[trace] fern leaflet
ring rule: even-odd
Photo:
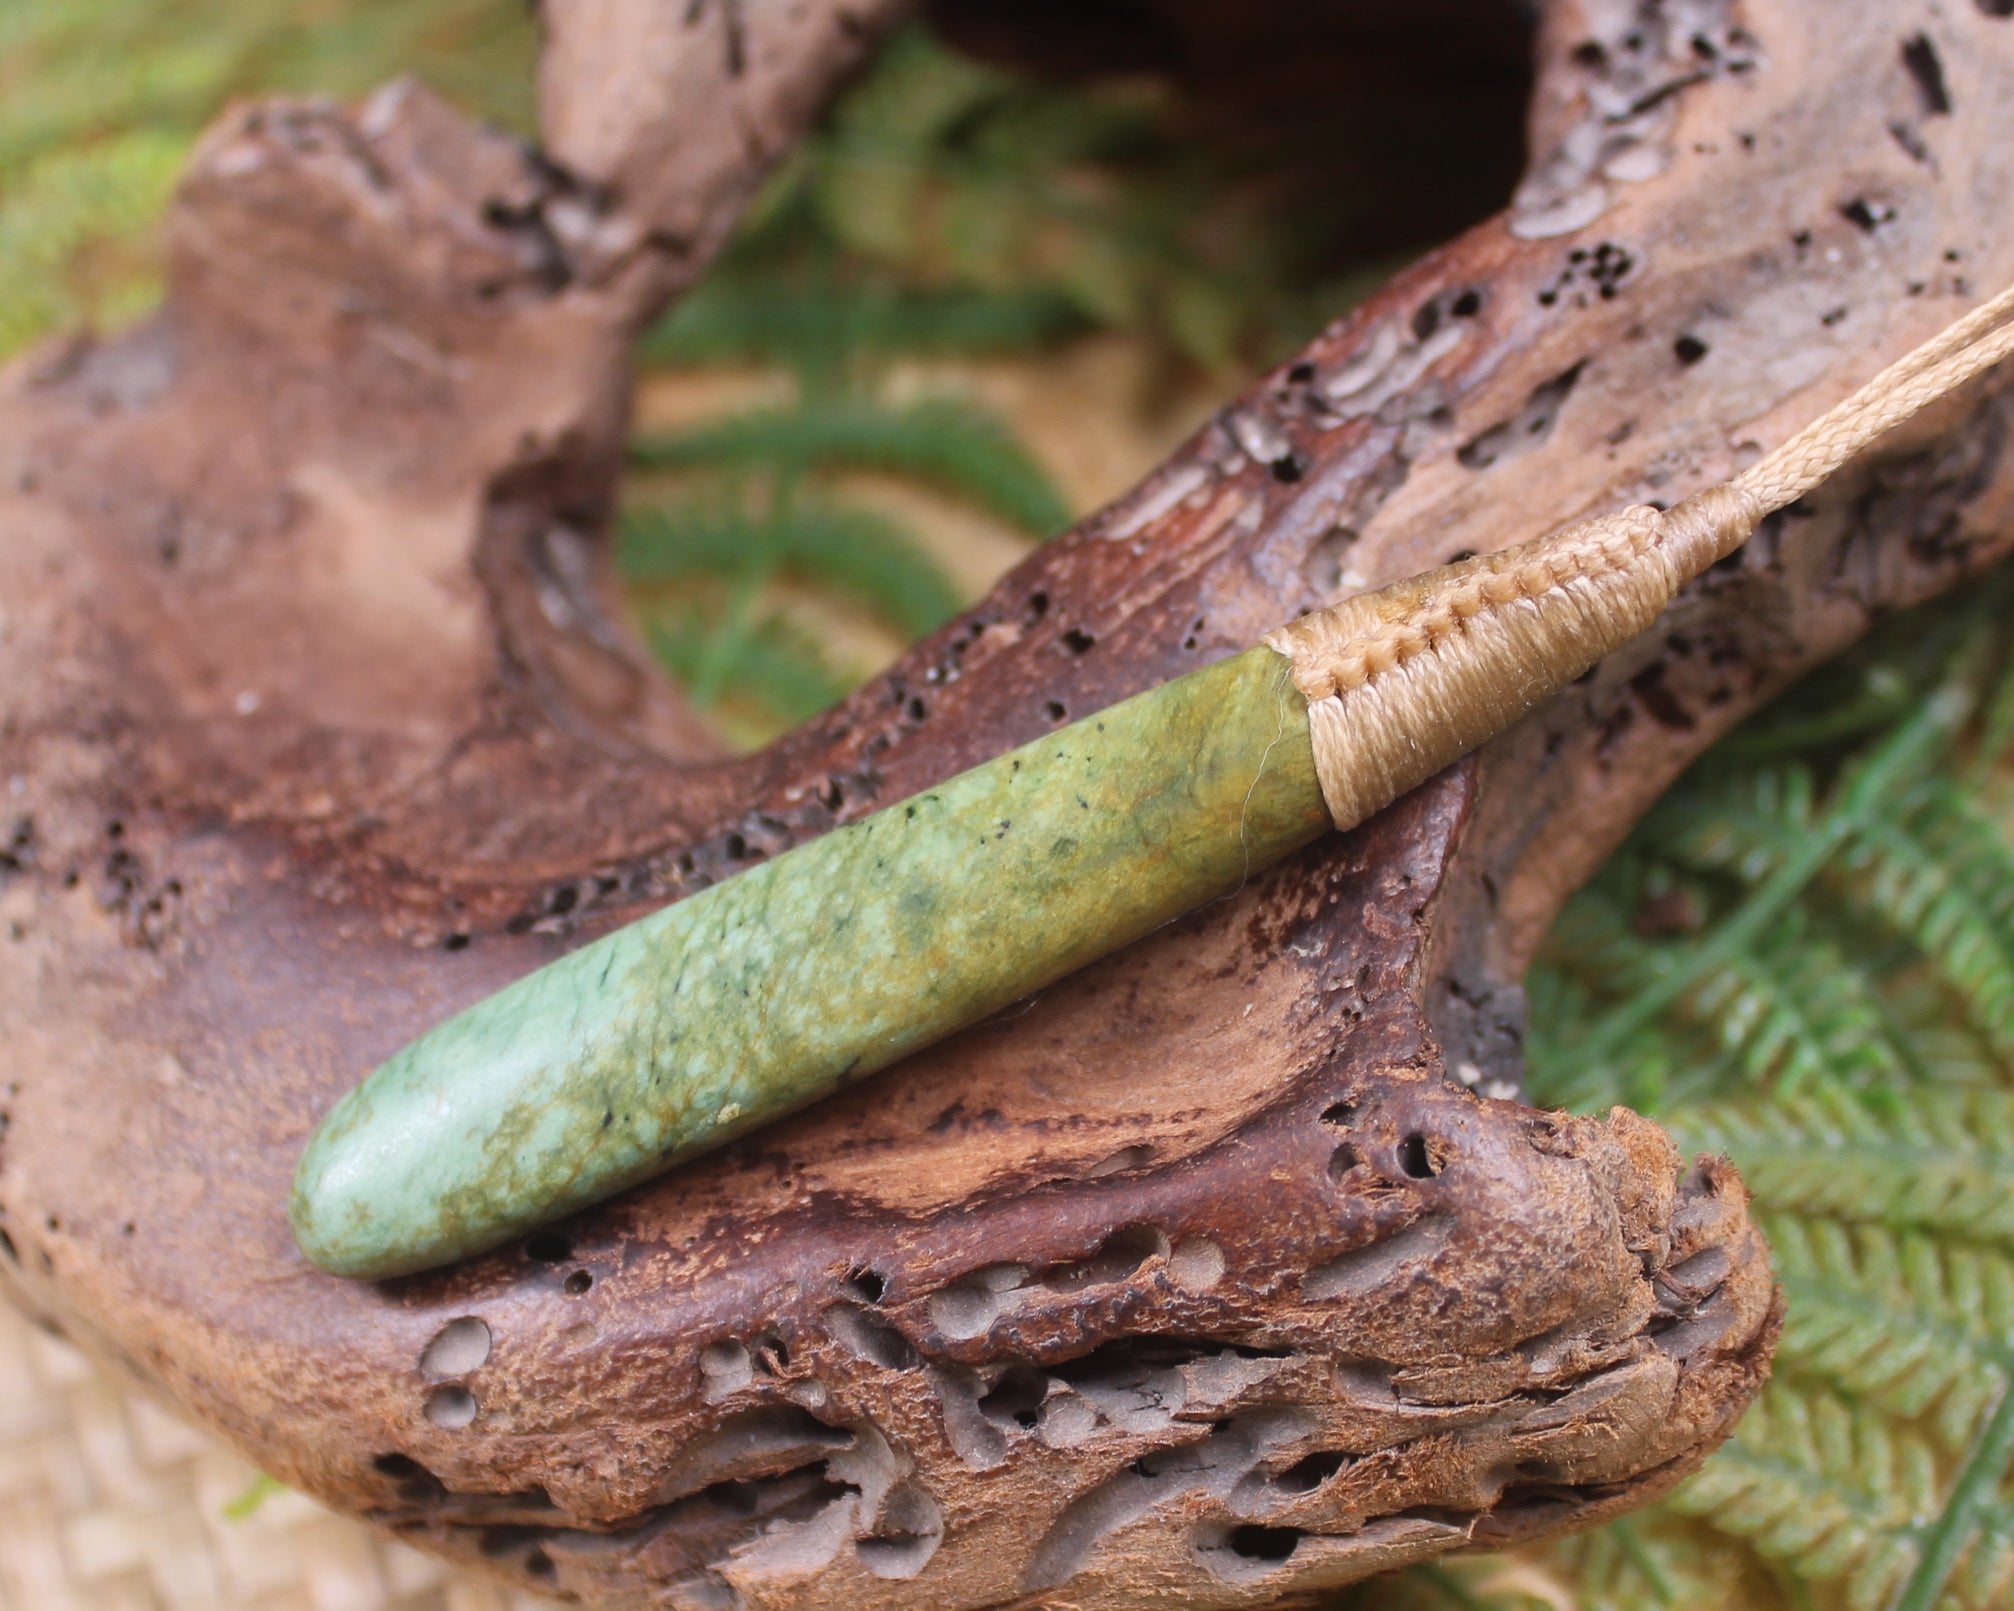
[[[632,460],[640,469],[766,469],[785,476],[816,470],[874,471],[917,478],[963,497],[1034,535],[1046,537],[1068,522],[1069,510],[1047,475],[996,417],[960,399],[940,398],[894,407],[856,399],[809,401],[797,408],[749,410],[673,436],[641,437],[632,446]]]
[[[1972,599],[1894,624],[1856,658],[1738,733],[1677,786],[1559,923],[1546,966],[1533,975],[1533,1077],[1542,1095],[1594,1106],[1619,1097],[1648,1100],[1685,1146],[1727,1152],[1743,1171],[1789,1302],[1777,1375],[1727,1447],[1667,1503],[1631,1520],[1651,1538],[1689,1517],[1700,1533],[1673,1559],[1721,1584],[1679,1604],[1836,1604],[1862,1611],[1980,1611],[2005,1605],[2014,1576],[2014,1394],[2014,853],[1989,804],[2014,737],[2014,679],[1989,650],[2014,588],[2003,573]],[[1594,1562],[1622,1552],[1587,1543],[1556,1546],[1542,1558],[1596,1603],[1623,1611],[1671,1602],[1645,1572],[1593,1577]]]

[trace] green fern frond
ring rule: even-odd
[[[817,640],[778,613],[759,615],[739,600],[727,620],[696,604],[659,614],[645,625],[652,649],[704,709],[722,709],[738,729],[766,738],[819,714],[844,696],[851,682],[833,668]],[[737,702],[753,708],[736,712]]]
[[[1899,665],[1883,660],[1868,665],[1852,663],[1823,670],[1777,703],[1757,714],[1715,746],[1712,765],[1735,763],[1736,776],[1742,763],[1774,766],[1786,755],[1827,750],[1890,727],[1919,702],[1921,685]]]
[[[2014,1602],[2014,1506],[2003,1493],[1984,1509],[1976,1543],[1950,1576],[1951,1598],[1964,1611],[2001,1611]],[[1912,1607],[1898,1607],[1896,1611],[1919,1611]]]
[[[1674,1503],[1746,1538],[1805,1578],[1839,1580],[1851,1604],[1931,1607],[1956,1570],[1990,1584],[2004,1565],[2001,1545],[1980,1532],[2014,1455],[2014,1354],[2008,1342],[2014,1304],[2014,1097],[2003,1091],[1958,1091],[1931,1086],[1878,1110],[1847,1091],[1819,1091],[1798,1103],[1743,1105],[1678,1123],[1683,1143],[1729,1151],[1743,1169],[1776,1257],[1790,1309],[1775,1382],[1724,1453]],[[1826,1463],[1811,1443],[1782,1437],[1783,1416],[1818,1415],[1837,1433],[1839,1406],[1851,1410],[1857,1435],[1910,1451],[1909,1483],[1859,1445]],[[1779,1500],[1792,1514],[1838,1518],[1851,1472],[1862,1497],[1907,1505],[1882,1519],[1861,1507],[1825,1536],[1826,1550],[1769,1521]],[[1964,1454],[1954,1476],[1947,1461]]]
[[[2004,1606],[2014,1574],[2014,1515],[2007,1489],[2014,1448],[2014,1146],[2014,849],[1992,809],[2014,741],[2014,683],[1994,644],[2014,591],[2004,573],[1966,599],[1889,628],[1853,664],[1830,671],[1693,769],[1561,920],[1547,964],[1532,977],[1534,1083],[1585,1105],[1646,1094],[1683,1146],[1727,1153],[1741,1170],[1774,1253],[1789,1309],[1775,1378],[1727,1447],[1669,1503],[1633,1520],[1654,1533],[1677,1513],[1704,1527],[1695,1561],[1758,1562],[1782,1574],[1790,1602],[1900,1611]],[[1547,1557],[1589,1591],[1588,1559],[1560,1545]],[[1645,1604],[1639,1583],[1616,1603]]]
[[[1039,286],[1062,295],[1094,323],[1153,331],[1205,366],[1223,367],[1283,323],[1312,329],[1282,281],[1276,229],[1224,226],[1225,182],[1191,146],[1163,129],[1160,106],[1136,91],[1088,91],[1035,85],[960,58],[915,29],[898,38],[808,152],[801,173],[808,198],[834,241],[859,258],[985,289]]]
[[[673,435],[640,438],[632,444],[632,463],[644,470],[759,470],[790,477],[812,471],[873,471],[914,478],[965,499],[1032,534],[1047,537],[1069,522],[1070,511],[1052,481],[999,418],[964,400],[941,398],[892,407],[861,399],[810,401],[799,407],[746,411]]]
[[[1571,1537],[1545,1550],[1544,1555],[1452,1557],[1390,1577],[1376,1578],[1345,1593],[1330,1611],[1601,1611],[1740,1611],[1748,1603],[1737,1572],[1701,1544],[1714,1536],[1706,1526],[1663,1508],[1653,1513],[1630,1516],[1599,1530]]]
[[[1754,1604],[1751,1563],[1714,1546],[1719,1535],[1705,1524],[1662,1506],[1619,1519],[1608,1526],[1564,1540],[1546,1551],[1546,1559],[1571,1593],[1571,1604],[1586,1611],[1745,1611]]]
[[[1796,1606],[1848,1607],[1855,1611],[2004,1611],[2014,1579],[2014,1507],[1992,1483],[1982,1484],[1976,1505],[1955,1505],[1941,1492],[1933,1457],[1919,1443],[1884,1432],[1879,1423],[1855,1412],[1850,1401],[1795,1383],[1749,1417],[1736,1440],[1670,1502],[1619,1525],[1661,1533],[1676,1514],[1698,1518],[1725,1537],[1748,1540],[1766,1557],[1793,1572],[1786,1598]],[[1576,1563],[1580,1604],[1615,1611],[1665,1604],[1691,1611],[1730,1603],[1707,1581],[1694,1578],[1679,1597],[1654,1598],[1639,1577],[1605,1584],[1585,1567],[1589,1547],[1571,1540],[1550,1553]],[[2003,1470],[2009,1453],[2006,1433],[2014,1424],[2001,1403],[1977,1440],[1960,1477]],[[1694,1540],[1674,1558],[1681,1570],[1697,1571],[1714,1553]]]
[[[1992,798],[2005,799],[2005,780],[1994,775],[2009,755],[2014,753],[2014,652],[1996,641],[1999,659],[1988,674],[1974,753],[1968,766],[1956,776],[1968,790],[1982,801]]]
[[[1685,1145],[1733,1156],[1759,1203],[1809,1216],[1923,1232],[2014,1250],[2014,1095],[2005,1090],[1912,1089],[1905,1099],[1874,1105],[1855,1092],[1825,1087],[1788,1101],[1750,1102],[1670,1115],[1667,1120]]]
[[[1649,832],[1658,837],[1658,859],[1697,873],[1730,876],[1745,885],[1758,884],[1788,861],[1820,826],[1824,814],[1817,780],[1810,765],[1794,760],[1716,776],[1708,771],[1680,802],[1669,798],[1654,809]]]
[[[1534,1090],[1551,1101],[1567,1090],[1577,1097],[1602,1077],[1618,1052],[1657,1023],[1663,1014],[1754,945],[1862,830],[1882,822],[1902,794],[1947,747],[1972,707],[1972,690],[1954,682],[1923,702],[1846,771],[1821,810],[1810,816],[1796,768],[1784,770],[1756,794],[1779,808],[1753,811],[1746,822],[1692,796],[1694,810],[1727,836],[1740,857],[1718,851],[1720,862],[1734,860],[1750,883],[1735,906],[1705,934],[1671,950],[1651,980],[1571,1034],[1546,1041],[1556,1052],[1556,1063],[1533,1061]],[[1671,821],[1677,806],[1667,803],[1646,831]],[[1688,835],[1696,843],[1711,843],[1711,832],[1695,828]]]
[[[1937,1459],[1925,1444],[1891,1429],[1825,1388],[1769,1394],[1745,1418],[1734,1439],[1670,1501],[1678,1513],[1710,1519],[1718,1529],[1745,1540],[1804,1579],[1842,1584],[1842,1603],[1856,1611],[1877,1611],[1906,1584],[1921,1555],[1916,1518],[1937,1513],[1940,1503]]]
[[[1422,1566],[1348,1591],[1334,1605],[1334,1611],[1555,1611],[1558,1602],[1524,1588],[1500,1583],[1501,1571],[1491,1571],[1487,1563],[1462,1559],[1451,1559]]]
[[[1936,791],[1917,811],[1862,823],[1843,861],[1843,868],[1864,875],[1867,906],[1912,940],[1938,971],[1951,995],[1998,1056],[2014,1059],[2014,878],[2004,844],[1987,847],[1946,789]]]
[[[916,30],[903,34],[766,191],[719,273],[650,334],[646,358],[688,364],[757,364],[785,370],[796,380],[795,404],[734,413],[673,434],[644,435],[632,444],[631,462],[640,472],[620,539],[627,574],[654,590],[740,587],[751,575],[780,575],[866,607],[906,637],[935,628],[961,603],[948,580],[898,522],[843,502],[834,479],[863,472],[927,486],[1043,537],[1067,524],[1070,512],[1050,478],[1001,419],[957,398],[890,403],[883,386],[890,359],[1028,351],[1087,327],[1083,313],[1049,273],[986,273],[926,259],[959,195],[979,195],[987,185],[946,182],[1008,155],[994,144],[1033,91],[1013,77],[949,55]],[[733,642],[744,627],[714,611],[712,631]],[[1049,161],[1017,152],[1020,181]],[[1051,136],[1072,119],[1058,114]]]
[[[1065,297],[1042,287],[992,291],[958,288],[911,288],[883,282],[844,288],[772,273],[722,277],[703,284],[654,327],[641,343],[640,356],[646,363],[798,365],[808,349],[827,344],[853,356],[973,356],[1031,351],[1084,331],[1088,325]]]
[[[1628,930],[1620,903],[1587,901],[1566,918],[1553,957],[1571,960],[1579,986],[1571,1006],[1560,999],[1561,976],[1552,972],[1535,984],[1544,1021],[1572,1025],[1600,1022],[1601,1004],[1664,988],[1683,971],[1685,990],[1671,1000],[1662,1023],[1609,1042],[1598,1066],[1568,1046],[1535,1043],[1534,1058],[1549,1067],[1548,1098],[1576,1105],[1625,1090],[1630,1101],[1657,1104],[1748,1086],[1770,1085],[1789,1096],[1808,1084],[1830,1081],[1869,1091],[1921,1073],[1910,1037],[1900,1028],[1873,972],[1793,907],[1752,938],[1718,947],[1707,968],[1691,968],[1680,949],[1650,943]]]
[[[1724,966],[1706,979],[1682,1007],[1683,1018],[1716,1032],[1721,1054],[1752,1085],[1772,1084],[1787,1097],[1807,1086],[1829,1080],[1863,1089],[1891,1086],[1912,1072],[1906,1049],[1889,1032],[1887,1016],[1868,977],[1843,950],[1792,913],[1753,942],[1731,947]]]
[[[2009,1381],[2008,1326],[2014,1322],[2014,1260],[2003,1253],[1867,1224],[1765,1211],[1761,1217],[1789,1303],[1785,1352],[1804,1371],[1824,1376],[1843,1392],[1901,1421],[1924,1420],[1935,1442],[1947,1452],[1960,1453],[1997,1404]]]
[[[831,142],[815,191],[820,211],[839,242],[870,258],[903,263],[915,260],[931,154],[959,127],[987,104],[1011,92],[1012,81],[1003,74],[939,48],[921,30],[906,30],[888,43],[874,71],[834,114]]]
[[[962,602],[948,578],[898,522],[865,508],[794,499],[754,514],[738,503],[640,505],[624,510],[618,526],[617,564],[633,584],[664,583],[759,572],[783,571],[851,598],[880,615],[906,638],[924,635],[954,615]]]

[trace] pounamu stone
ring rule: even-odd
[[[971,1024],[1215,897],[1314,838],[1330,825],[1314,772],[1306,705],[1281,654],[1259,647],[1138,695],[642,919],[541,969],[406,1046],[338,1104],[310,1141],[297,1176],[289,1214],[302,1250],[326,1271],[363,1278],[405,1274],[485,1250],[643,1180]]]

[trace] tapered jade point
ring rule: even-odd
[[[306,1257],[335,1275],[378,1278],[425,1269],[493,1247],[635,1184],[972,1023],[1237,885],[1328,828],[1310,749],[1306,706],[1281,655],[1261,647],[1147,692],[736,876],[583,947],[490,997],[405,1047],[338,1103],[311,1138],[295,1179],[289,1218]]]

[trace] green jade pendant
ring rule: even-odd
[[[323,1270],[350,1277],[393,1277],[479,1253],[625,1189],[895,1062],[1214,899],[1331,828],[1312,754],[1307,705],[1282,654],[1261,646],[1139,695],[761,864],[589,944],[486,999],[406,1046],[339,1102],[312,1137],[296,1176],[289,1217],[301,1249]]]
[[[610,934],[487,999],[406,1047],[339,1103],[310,1141],[296,1178],[289,1216],[303,1252],[333,1274],[383,1278],[484,1251],[626,1188],[896,1061],[1227,892],[1337,823],[1354,824],[1491,737],[1649,626],[1682,585],[1739,547],[1763,516],[1807,493],[1868,442],[2014,352],[2014,287],[1938,334],[1727,483],[1698,491],[1668,510],[1641,504],[1350,598],[1281,627],[1261,646],[1126,701]]]

